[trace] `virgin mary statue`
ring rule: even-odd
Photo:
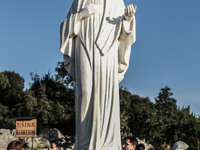
[[[120,121],[119,94],[119,82],[123,79],[128,67],[131,48],[131,46],[135,41],[135,19],[134,14],[137,8],[130,4],[126,9],[123,0],[74,0],[69,12],[61,26],[61,46],[60,50],[64,56],[64,60],[65,68],[76,83],[75,93],[76,123],[75,150],[121,150]]]

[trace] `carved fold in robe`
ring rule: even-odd
[[[76,120],[75,150],[121,150],[120,121],[119,94],[119,87],[118,83],[122,80],[129,64],[131,46],[135,41],[135,18],[130,22],[125,21],[123,16],[125,7],[122,0],[74,0],[67,17],[61,25],[61,46],[60,50],[64,56],[64,60],[65,68],[75,81],[76,85],[75,94]],[[77,20],[77,13],[90,4],[101,5],[101,11],[79,22]]]

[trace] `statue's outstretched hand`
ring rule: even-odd
[[[100,6],[99,5],[95,5],[91,4],[89,5],[85,8],[81,10],[78,14],[78,21],[84,20],[85,19],[96,13],[100,12]]]
[[[132,4],[130,5],[129,5],[125,8],[124,13],[125,20],[129,21],[133,21],[132,20],[137,8],[137,5],[133,6]]]

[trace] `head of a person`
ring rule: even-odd
[[[138,144],[136,149],[139,150],[145,150],[145,145],[143,144]]]
[[[57,146],[57,144],[55,140],[51,141],[51,146],[52,148],[56,148]]]
[[[186,143],[182,141],[177,141],[173,146],[172,150],[188,150],[189,149],[189,145]]]
[[[123,150],[135,150],[138,143],[137,139],[136,138],[132,136],[127,136],[129,137],[125,137],[124,140],[123,146]]]
[[[10,142],[7,147],[7,150],[23,150],[23,141],[19,141],[15,140],[15,141]]]

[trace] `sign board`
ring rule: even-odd
[[[18,117],[20,118],[16,118],[16,137],[36,137],[37,125],[37,119],[32,117]]]

